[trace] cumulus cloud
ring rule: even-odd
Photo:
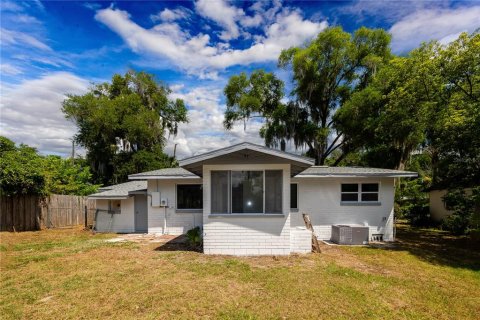
[[[2,87],[2,98],[0,104],[0,126],[2,134],[19,143],[24,143],[36,147],[44,153],[55,153],[65,155],[69,154],[71,147],[71,140],[76,131],[75,125],[65,119],[60,109],[66,93],[79,94],[86,92],[88,85],[87,81],[73,74],[65,72],[49,73],[37,79],[26,80],[17,85],[12,85],[8,87]]]
[[[186,124],[181,124],[178,133],[176,137],[170,137],[166,150],[169,154],[173,154],[174,145],[177,144],[176,153],[177,158],[180,159],[230,145],[246,141],[261,144],[264,142],[259,135],[259,130],[262,124],[259,122],[249,122],[245,130],[243,124],[236,125],[231,131],[226,131],[223,126],[225,106],[221,102],[222,90],[218,88],[205,86],[186,89],[180,86],[171,88],[179,90],[172,93],[170,97],[183,99],[189,110],[188,115],[190,122]]]
[[[133,51],[160,57],[166,57],[174,65],[190,74],[205,78],[216,78],[218,70],[222,70],[235,65],[247,65],[253,63],[275,61],[282,49],[301,44],[315,36],[327,26],[327,22],[316,22],[304,19],[300,11],[285,9],[274,15],[274,21],[263,28],[263,34],[257,36],[251,46],[245,49],[231,49],[228,43],[222,42],[213,45],[209,35],[200,33],[192,35],[182,29],[174,22],[165,22],[148,29],[144,28],[133,21],[128,12],[113,8],[108,8],[97,11],[95,18],[120,36]]]
[[[191,11],[189,9],[182,7],[178,7],[180,8],[172,9],[166,8],[157,14],[155,15],[151,15],[150,17],[153,22],[163,21],[166,22],[170,22],[179,20],[186,19],[191,15]]]
[[[392,50],[397,53],[405,53],[414,48],[424,41],[437,40],[445,42],[449,39],[454,39],[454,36],[462,32],[473,32],[480,27],[480,6],[473,6],[475,7],[450,9],[431,9],[421,10],[406,16],[394,24],[389,31],[392,35]]]
[[[241,9],[231,5],[227,1],[221,0],[198,0],[195,4],[195,9],[198,14],[215,22],[220,26],[226,29],[221,33],[220,38],[223,40],[229,40],[238,38],[240,34],[239,28],[236,21],[245,15],[244,11]]]

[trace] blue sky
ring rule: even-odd
[[[400,55],[405,54],[423,41],[436,40],[447,43],[463,32],[472,32],[480,27],[480,1],[290,1],[256,2],[205,0],[172,2],[168,1],[1,1],[1,74],[0,129],[2,134],[16,141],[35,146],[43,153],[69,154],[76,126],[65,120],[60,108],[66,93],[80,94],[86,92],[90,84],[109,80],[114,73],[123,73],[130,69],[149,71],[173,89],[172,98],[183,98],[189,109],[190,124],[182,125],[177,136],[169,138],[167,152],[171,152],[175,143],[180,158],[242,141],[262,143],[258,133],[261,123],[249,123],[245,131],[241,124],[228,133],[222,127],[224,105],[223,88],[231,75],[260,68],[275,72],[288,83],[289,75],[276,69],[276,59],[282,49],[305,43],[327,27],[339,25],[350,33],[362,26],[387,29],[392,35],[392,51]]]

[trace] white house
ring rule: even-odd
[[[179,235],[198,225],[203,231],[205,254],[260,255],[283,255],[295,252],[311,252],[311,233],[306,229],[301,213],[308,213],[319,239],[330,240],[332,225],[340,224],[368,226],[369,238],[380,237],[387,241],[393,241],[394,219],[394,178],[418,176],[413,172],[370,168],[314,166],[312,159],[249,143],[242,143],[237,145],[195,156],[180,161],[180,168],[163,169],[130,175],[130,182],[106,188],[89,197],[97,200],[97,209],[101,209],[97,215],[96,230],[108,232],[142,232]]]

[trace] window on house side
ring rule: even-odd
[[[341,184],[341,202],[379,202],[379,183],[364,183],[362,184]]]
[[[293,209],[298,209],[298,184],[294,183],[290,185],[290,208]]]
[[[177,203],[176,207],[181,210],[184,209],[203,209],[203,186],[200,184],[178,184],[177,187]]]
[[[283,170],[258,170],[256,171],[211,171],[211,214],[242,214],[246,213],[259,214],[282,214],[283,180]]]

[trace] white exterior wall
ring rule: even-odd
[[[202,184],[202,179],[158,179],[156,180],[148,180],[148,193],[149,195],[153,192],[160,192],[160,198],[162,199],[166,198],[168,201],[168,207],[151,207],[151,196],[149,196],[147,200],[148,214],[148,233],[155,233],[176,235],[180,235],[197,226],[202,226],[202,212],[190,213],[178,211],[176,209],[176,184]],[[166,220],[166,228],[164,228],[165,224],[165,218]]]
[[[324,240],[329,240],[331,236],[331,225],[338,224],[357,224],[369,226],[369,238],[374,234],[384,234],[384,241],[393,241],[394,207],[394,178],[293,178],[291,183],[298,183],[298,214],[292,214],[291,227],[304,226],[304,222],[301,214],[306,213],[310,214],[311,221],[318,238]],[[379,199],[380,205],[342,205],[340,200],[342,183],[379,183]]]
[[[310,253],[312,250],[312,235],[311,231],[306,229],[306,227],[292,226],[290,232],[290,246],[291,244],[290,251],[293,253]],[[293,221],[295,213],[290,214]]]
[[[289,211],[290,197],[289,189],[290,181],[290,166],[278,164],[239,164],[235,165],[203,165],[203,184],[204,192],[203,205],[204,209],[203,218],[204,253],[209,254],[248,255],[286,255],[290,253],[290,215]],[[258,215],[236,214],[217,216],[211,216],[211,203],[210,172],[213,170],[283,170],[283,215]]]
[[[134,197],[130,197],[127,199],[121,200],[120,214],[110,214],[106,212],[99,212],[97,216],[96,227],[97,232],[129,233],[135,232],[134,219]],[[108,210],[108,200],[105,200],[96,200],[96,208],[99,209]]]

